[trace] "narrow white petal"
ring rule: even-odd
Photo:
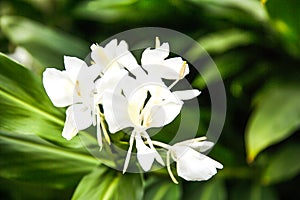
[[[75,86],[70,79],[68,75],[65,71],[60,71],[56,69],[52,68],[48,68],[44,71],[43,76],[43,84],[47,94],[51,100],[54,105],[58,107],[64,107],[72,104],[73,102],[73,94],[75,87]]]
[[[130,159],[133,146],[135,136],[135,132],[133,131],[130,138],[129,143],[129,149],[128,149],[124,164],[123,169],[123,174],[125,173],[128,167]]]
[[[179,99],[183,100],[187,100],[197,97],[199,95],[200,95],[201,92],[200,91],[196,89],[191,89],[193,90],[186,90],[178,91],[174,91],[173,94],[175,94]]]
[[[71,106],[67,108],[66,113],[66,119],[62,134],[62,136],[68,140],[71,140],[78,132],[78,131],[74,117],[74,111],[72,106]]]
[[[141,137],[142,136],[136,135],[135,139],[136,143],[137,153],[137,157],[140,164],[144,171],[149,171],[153,163],[156,156],[155,152],[152,149],[145,145]]]

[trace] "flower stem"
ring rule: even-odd
[[[167,154],[167,170],[170,176],[170,177],[175,184],[178,184],[178,182],[174,176],[171,169],[170,164],[170,151],[168,151]]]

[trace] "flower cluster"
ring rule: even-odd
[[[198,96],[201,92],[195,89],[176,91],[171,90],[174,85],[189,73],[189,66],[181,57],[169,58],[169,43],[160,44],[159,38],[156,38],[156,44],[154,49],[148,48],[142,53],[141,64],[138,64],[135,58],[128,49],[127,43],[123,41],[112,40],[104,47],[95,44],[91,45],[91,63],[89,64],[75,57],[64,56],[65,70],[61,71],[53,68],[47,68],[43,74],[43,83],[46,91],[53,104],[58,107],[68,107],[66,111],[66,121],[61,135],[68,140],[72,139],[78,132],[92,126],[96,126],[98,143],[101,150],[102,144],[102,135],[110,145],[109,135],[128,127],[132,128],[129,141],[129,147],[122,172],[125,173],[129,163],[134,143],[137,151],[137,160],[144,171],[150,170],[155,160],[162,165],[166,164],[154,146],[162,147],[167,150],[166,165],[172,180],[177,183],[170,168],[170,158],[177,162],[177,174],[187,180],[207,180],[223,167],[223,165],[201,153],[214,146],[212,142],[206,141],[204,137],[184,141],[171,146],[158,141],[152,141],[146,130],[155,127],[162,127],[173,121],[180,112],[185,100],[189,100]],[[106,130],[105,121],[110,129]],[[169,80],[170,84],[166,84],[164,80]]]

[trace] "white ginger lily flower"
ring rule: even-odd
[[[43,76],[43,84],[46,91],[53,104],[57,107],[64,107],[69,106],[66,111],[66,120],[65,125],[63,129],[62,136],[68,140],[72,139],[79,131],[88,128],[92,124],[93,120],[93,115],[95,115],[95,111],[93,102],[94,86],[93,82],[97,76],[96,70],[97,71],[96,67],[88,67],[85,62],[75,57],[71,57],[65,56],[64,58],[65,70],[61,71],[53,68],[48,68],[44,71]]]
[[[150,74],[153,74],[158,77],[171,80],[176,80],[168,88],[172,88],[177,82],[185,77],[189,72],[189,68],[187,62],[183,60],[182,59],[181,57],[177,57],[166,59],[168,57],[170,50],[169,45],[168,43],[164,43],[160,46],[160,41],[158,37],[156,37],[156,40],[155,49],[152,49],[148,48],[143,52],[141,60],[142,67]]]
[[[118,45],[117,39],[113,39],[107,44],[103,47],[99,46],[98,44],[94,44],[90,47],[92,51],[91,53],[92,63],[94,65],[98,65],[98,68],[101,76],[107,72],[109,70],[113,71],[117,71],[125,66],[129,71],[133,71],[133,70],[141,67],[136,63],[136,59],[134,57],[128,49],[128,44],[123,40],[122,39]]]
[[[177,164],[177,174],[186,180],[191,181],[200,181],[207,180],[217,173],[217,169],[222,169],[223,165],[220,163],[203,154],[202,153],[210,149],[214,144],[214,143],[207,141],[203,141],[205,137],[197,138],[177,143],[171,146],[166,144],[160,143],[162,142],[153,141],[153,144],[164,148],[168,149],[167,156],[167,168],[171,178],[174,183],[178,183],[173,174],[170,168],[170,155]]]

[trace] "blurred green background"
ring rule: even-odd
[[[0,84],[0,199],[174,199],[253,200],[300,199],[300,147],[299,143],[300,107],[300,2],[296,0],[185,0],[91,0],[87,1],[63,0],[0,0]],[[41,74],[46,67],[56,67],[63,70],[63,55],[76,56],[83,59],[89,51],[89,46],[122,31],[143,26],[150,26],[170,28],[188,35],[200,43],[209,53],[219,69],[225,84],[227,96],[227,114],[224,129],[219,141],[211,153],[211,157],[223,163],[224,167],[217,175],[207,182],[189,182],[181,180],[179,186],[172,183],[165,170],[148,173],[144,175],[132,174],[123,175],[102,165],[82,147],[80,140],[76,138],[69,142],[60,137],[64,121],[64,110],[53,107],[43,89],[41,81]],[[204,97],[201,103],[201,124],[208,126],[210,118],[209,99]],[[207,93],[204,78],[199,76],[192,80],[194,87]],[[209,69],[203,76],[210,81],[216,81]],[[19,60],[25,67],[8,58],[6,55]]]

